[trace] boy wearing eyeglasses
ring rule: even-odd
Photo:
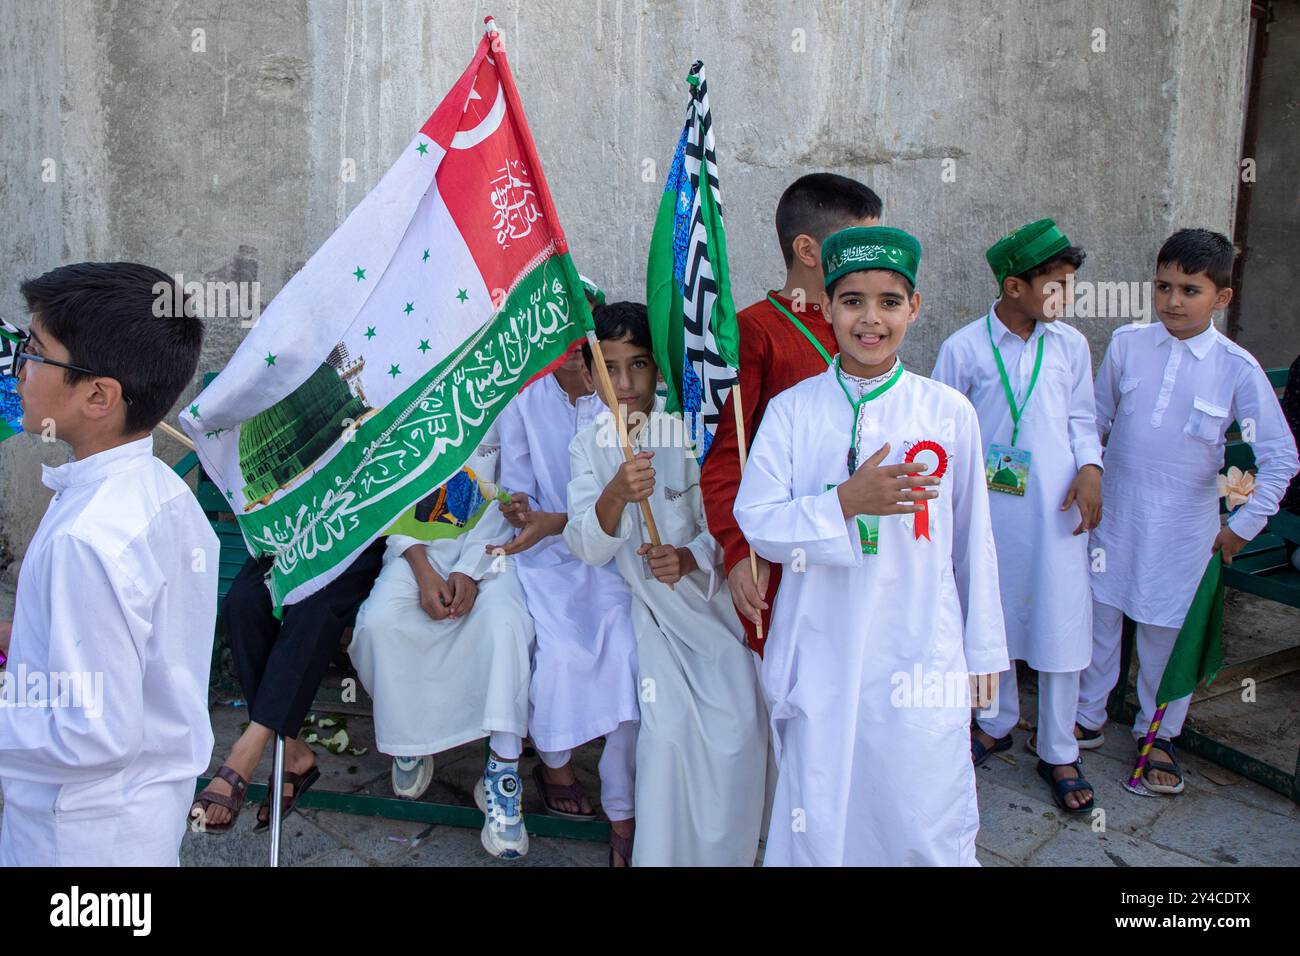
[[[59,268],[22,284],[32,323],[13,358],[24,431],[47,433],[71,446],[73,461],[43,471],[41,481],[55,493],[21,563],[7,672],[0,684],[0,782],[4,795],[0,866],[177,866],[187,805],[214,746],[206,700],[215,613],[219,543],[187,485],[153,454],[151,434],[195,375],[204,330],[197,317],[156,315],[154,287],[172,280],[159,270],[133,263],[82,263]]]

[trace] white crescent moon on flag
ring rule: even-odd
[[[470,129],[458,131],[453,138],[451,145],[452,149],[471,149],[484,140],[498,129],[505,114],[506,108],[503,89],[498,81],[495,100],[489,112],[478,125]]]

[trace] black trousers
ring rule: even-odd
[[[381,537],[360,554],[343,574],[315,594],[285,607],[282,621],[274,617],[271,595],[263,580],[271,565],[271,558],[250,558],[232,583],[221,609],[236,672],[249,707],[250,719],[288,738],[296,738],[346,628],[352,625],[357,609],[369,594],[381,568],[386,541]]]

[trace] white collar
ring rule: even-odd
[[[1165,335],[1160,344],[1167,341],[1171,343],[1178,342],[1187,347],[1197,360],[1202,360],[1212,349],[1219,334],[1214,326],[1212,318],[1210,323],[1204,331],[1189,339],[1182,340],[1178,339],[1169,333],[1161,322],[1161,328]]]
[[[42,483],[57,493],[74,486],[98,482],[109,476],[138,467],[142,460],[153,456],[153,438],[151,434],[143,438],[110,448],[80,460],[75,460],[56,467],[42,465]]]
[[[1010,336],[1020,339],[1020,337],[1008,329],[997,314],[995,308],[999,299],[990,306],[988,315],[991,320],[991,327],[994,341],[1000,343],[1003,338]],[[1021,340],[1027,343],[1034,340],[1036,335],[1045,334],[1049,331],[1059,334],[1061,330],[1057,328],[1057,322],[1041,322],[1037,322],[1028,339]]]

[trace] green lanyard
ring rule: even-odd
[[[770,303],[789,319],[792,324],[802,333],[826,361],[828,365],[832,364],[832,358],[823,346],[796,316],[787,309],[769,293],[767,297]]]
[[[831,364],[835,369],[837,379],[853,411],[853,417],[851,425],[851,443],[847,459],[847,467],[850,477],[855,473],[857,465],[857,444],[858,418],[862,405],[878,397],[892,387],[900,378],[904,370],[902,364],[896,360],[896,365],[893,372],[885,382],[856,400],[852,398],[842,376],[840,366],[837,360],[832,360]]]
[[[986,326],[1004,392],[1009,405],[1013,422],[1013,428],[1010,445],[1015,448],[1020,421],[1038,378],[1043,358],[1045,334],[1039,336],[1036,357],[1028,387],[1023,400],[1017,408],[1014,395],[999,349],[993,338],[991,328],[991,316],[986,316]]]

